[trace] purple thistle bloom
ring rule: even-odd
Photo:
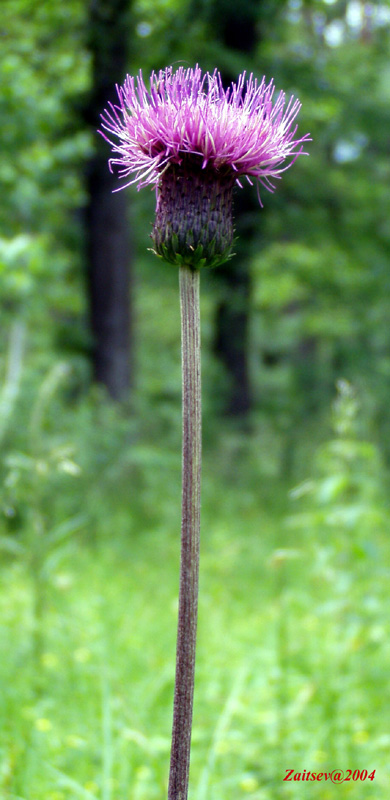
[[[232,211],[232,191],[235,184],[242,186],[240,179],[245,178],[252,184],[252,177],[271,192],[275,188],[273,183],[303,152],[303,143],[309,139],[309,134],[295,139],[297,127],[294,123],[302,104],[292,96],[286,105],[286,95],[281,91],[273,104],[275,87],[272,80],[268,85],[264,77],[259,84],[251,73],[247,81],[245,72],[225,91],[219,71],[203,74],[197,65],[194,69],[180,68],[174,73],[171,67],[151,75],[149,91],[145,85],[141,70],[136,80],[128,75],[122,88],[117,86],[119,106],[112,105],[102,115],[102,136],[111,144],[115,157],[109,160],[110,169],[116,168],[120,178],[131,178],[120,189],[135,183],[140,188],[147,185],[157,185],[157,215],[153,235],[156,252],[174,263],[189,263],[193,266],[219,263],[229,257],[233,236]],[[116,138],[113,142],[106,133]]]

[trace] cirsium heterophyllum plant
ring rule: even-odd
[[[193,70],[180,67],[175,73],[170,67],[152,75],[147,87],[140,72],[136,79],[128,76],[122,87],[117,87],[118,105],[110,104],[102,116],[102,135],[111,144],[114,156],[109,162],[110,170],[117,170],[124,187],[135,183],[139,188],[150,185],[156,187],[157,201],[152,237],[155,254],[179,268],[182,342],[182,403],[183,425],[181,559],[176,670],[171,757],[168,794],[168,800],[187,800],[194,680],[199,560],[201,454],[201,413],[199,280],[200,268],[217,266],[231,258],[234,238],[233,215],[233,190],[244,179],[273,192],[275,182],[303,151],[309,135],[298,137],[295,121],[301,105],[293,96],[287,102],[283,91],[275,98],[275,84],[243,75],[225,91],[219,71],[203,74],[197,65]]]

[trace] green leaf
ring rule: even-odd
[[[80,514],[65,521],[54,528],[47,534],[47,539],[48,545],[51,550],[63,544],[67,541],[77,532],[86,526],[89,517],[85,514]]]
[[[0,550],[1,550],[15,556],[25,556],[27,552],[25,546],[12,537],[3,535],[5,536],[0,536]]]

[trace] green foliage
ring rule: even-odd
[[[300,96],[299,130],[312,132],[309,154],[284,175],[274,195],[262,194],[265,209],[247,212],[252,275],[249,346],[254,400],[249,433],[219,416],[227,378],[213,352],[215,311],[221,292],[213,273],[204,276],[202,295],[204,422],[203,530],[199,652],[192,775],[194,800],[272,800],[284,796],[281,778],[287,765],[311,769],[358,766],[378,769],[375,782],[352,785],[356,799],[385,796],[389,781],[387,720],[383,711],[389,672],[388,558],[389,354],[389,20],[387,3],[326,3],[322,1],[245,3],[253,45],[247,53],[223,42],[225,17],[232,4],[162,0],[137,0],[133,6],[135,29],[124,31],[133,45],[129,73],[184,62],[236,75],[244,69],[275,78],[276,87]],[[135,390],[130,404],[115,405],[96,387],[90,389],[81,213],[86,200],[84,172],[96,139],[83,120],[82,109],[92,81],[85,2],[3,0],[1,7],[0,192],[0,276],[1,610],[0,794],[26,800],[141,800],[164,797],[170,732],[176,614],[180,488],[180,388],[178,276],[146,252],[154,206],[154,193],[128,191],[134,237]],[[320,783],[311,796],[327,800],[328,786]],[[329,421],[329,406],[338,380],[338,393]],[[357,6],[372,13],[359,23]],[[289,508],[286,513],[288,487],[295,484]],[[299,783],[288,796],[302,797]]]
[[[389,121],[387,69],[389,23],[384,2],[374,3],[372,14],[362,20],[349,4],[327,4],[323,2],[246,4],[239,13],[252,20],[251,35],[256,41],[248,54],[233,43],[226,46],[224,27],[235,15],[231,4],[212,7],[206,3],[146,2],[139,0],[132,9],[135,26],[129,34],[133,56],[129,71],[157,69],[168,63],[200,61],[203,68],[220,67],[229,76],[245,69],[275,77],[276,88],[296,93],[304,103],[299,118],[299,130],[313,132],[309,158],[301,158],[291,172],[286,173],[273,196],[264,193],[265,208],[250,217],[253,285],[250,344],[255,404],[270,415],[270,424],[292,435],[303,418],[317,410],[320,421],[338,376],[344,373],[359,389],[365,409],[388,454],[390,422],[387,399],[387,384],[390,368],[387,350],[389,303],[388,261],[389,255],[387,130]],[[80,360],[89,354],[91,344],[85,330],[85,299],[79,212],[85,200],[82,168],[92,151],[95,134],[87,129],[78,112],[90,87],[91,73],[85,5],[75,0],[63,7],[51,1],[38,5],[27,0],[5,0],[2,21],[5,33],[0,68],[5,88],[0,107],[2,146],[5,156],[0,171],[0,187],[7,200],[0,214],[2,290],[0,309],[3,329],[9,326],[9,313],[28,314],[31,320],[29,336],[39,350],[44,370],[65,349],[79,370],[82,386],[88,379],[88,366]],[[153,196],[130,192],[137,250],[144,253],[153,212]],[[214,360],[205,355],[211,365],[203,383],[209,408],[220,408],[218,381],[213,381]],[[136,292],[147,292],[151,274],[139,264]],[[207,289],[211,302],[218,303],[211,278]],[[147,404],[150,398],[140,392],[137,402]],[[343,31],[336,45],[331,31]],[[172,359],[166,367],[166,374],[175,369]],[[138,349],[148,332],[138,337]],[[138,358],[137,372],[145,370]],[[160,327],[168,325],[161,315]]]
[[[81,168],[91,150],[91,135],[80,126],[73,108],[89,86],[89,56],[83,45],[85,14],[85,5],[76,1],[63,5],[47,0],[41,5],[29,0],[6,0],[2,5],[2,49],[0,61],[0,81],[3,88],[0,103],[0,143],[2,155],[0,170],[0,192],[5,199],[0,208],[0,269],[3,288],[0,299],[0,319],[2,328],[9,325],[9,316],[16,313],[29,318],[30,325],[29,338],[40,348],[51,346],[56,333],[50,325],[42,325],[43,319],[55,319],[56,323],[79,317],[85,307],[81,298],[80,265],[80,237],[78,227],[70,217],[85,200]],[[46,369],[55,354],[51,352],[46,360]]]
[[[384,708],[389,666],[386,576],[379,561],[359,588],[341,587],[335,599],[315,575],[303,541],[294,536],[295,554],[282,546],[282,517],[263,514],[259,497],[244,509],[238,498],[230,498],[224,512],[208,495],[203,506],[202,582],[191,778],[193,798],[271,800],[282,795],[286,764],[318,771],[346,765],[377,769],[375,781],[353,784],[354,798],[375,798],[388,783],[387,720]],[[159,528],[120,542],[114,537],[94,549],[74,545],[50,576],[44,647],[40,657],[41,695],[35,698],[30,689],[35,673],[30,667],[29,611],[31,601],[23,565],[3,570],[1,645],[8,658],[1,660],[2,704],[5,722],[0,732],[3,760],[1,791],[23,797],[64,800],[76,797],[126,799],[163,798],[166,791],[174,669],[178,559],[176,530],[163,531]],[[327,798],[325,783],[311,788],[313,798]],[[291,798],[301,798],[301,785],[291,786]],[[349,565],[353,575],[359,563],[354,556]],[[166,488],[161,480],[160,496]]]
[[[379,533],[385,534],[387,521],[383,480],[384,470],[378,446],[359,437],[358,404],[354,390],[348,382],[340,380],[338,384],[338,395],[333,405],[333,418],[332,423],[334,438],[319,446],[315,459],[316,477],[307,480],[291,493],[294,499],[305,500],[307,508],[302,514],[295,514],[289,519],[292,527],[300,527],[323,537],[325,543],[330,540],[345,557],[352,550],[356,556],[363,557],[374,550],[374,536]]]

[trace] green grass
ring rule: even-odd
[[[306,796],[323,800],[333,797],[374,798],[384,796],[389,782],[388,681],[390,662],[389,615],[386,597],[388,576],[382,564],[387,542],[378,535],[378,558],[343,561],[329,538],[326,542],[286,524],[283,514],[264,514],[254,494],[227,493],[226,501],[206,488],[203,515],[198,650],[190,791],[190,800],[274,800]],[[74,542],[64,561],[50,575],[44,623],[44,637],[38,665],[34,662],[31,579],[23,563],[9,561],[3,564],[1,579],[1,795],[4,800],[164,800],[167,784],[174,671],[179,550],[178,533],[171,524],[133,535],[126,540],[108,530],[95,546]],[[327,783],[283,783],[286,769],[323,771],[336,768],[377,770],[374,782],[349,782],[337,787]]]

